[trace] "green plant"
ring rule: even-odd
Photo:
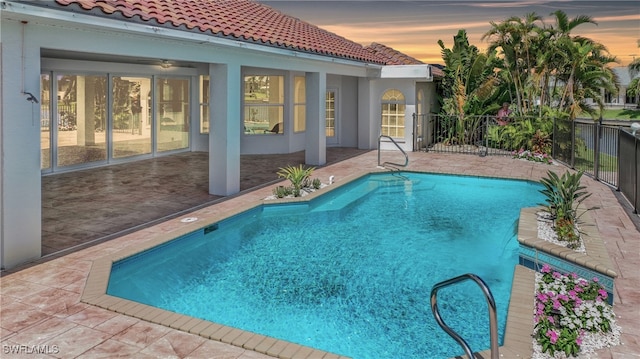
[[[315,167],[309,167],[305,168],[301,163],[299,166],[293,166],[281,167],[279,172],[277,172],[278,176],[289,180],[293,188],[293,193],[294,197],[301,197],[301,190],[311,175]]]
[[[544,353],[549,352],[553,357],[556,352],[562,352],[567,356],[575,356],[579,354],[585,332],[600,333],[612,332],[615,318],[612,308],[606,301],[608,294],[595,278],[591,282],[578,277],[575,273],[568,275],[561,274],[545,264],[541,270],[542,277],[536,289],[534,323],[535,321],[534,337]]]
[[[283,198],[293,193],[293,191],[291,187],[283,186],[277,186],[277,187],[273,189],[273,195],[277,197],[278,198]]]
[[[568,243],[567,247],[571,249],[575,249],[579,247],[579,242],[580,238],[576,232],[574,224],[571,220],[564,218],[557,220],[555,226],[555,232],[559,241],[564,241]]]
[[[578,206],[586,199],[591,196],[580,183],[583,172],[572,173],[566,172],[561,176],[552,171],[547,171],[547,177],[542,179],[540,182],[545,188],[539,191],[546,197],[547,211],[556,219],[566,219],[573,223],[579,217],[577,214]]]
[[[320,179],[316,178],[312,180],[312,187],[317,190],[321,188],[321,183]]]

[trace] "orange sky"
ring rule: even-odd
[[[487,48],[487,42],[481,40],[481,36],[489,29],[491,21],[500,22],[512,16],[524,17],[528,13],[534,12],[543,17],[546,24],[554,24],[554,19],[548,15],[557,10],[562,10],[571,18],[580,15],[590,15],[598,24],[584,24],[577,27],[571,34],[587,37],[604,44],[619,61],[618,66],[625,66],[636,57],[640,57],[640,1],[543,1],[539,0],[517,1],[397,1],[352,1],[278,0],[262,2],[287,14],[294,16],[354,41],[366,45],[375,42],[381,43],[428,63],[443,63],[437,42],[440,38],[450,49],[453,37],[459,29],[465,29],[471,43],[481,49]]]

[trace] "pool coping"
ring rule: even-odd
[[[201,319],[161,309],[140,303],[106,294],[111,270],[113,263],[145,251],[182,236],[212,225],[225,219],[267,204],[277,203],[281,204],[307,202],[334,189],[338,188],[369,174],[389,171],[384,169],[379,169],[360,172],[344,178],[338,182],[302,197],[271,200],[260,200],[237,207],[229,211],[215,215],[205,221],[186,221],[182,227],[170,233],[156,233],[147,242],[133,245],[93,261],[81,298],[81,302],[171,328],[279,358],[288,359],[322,358],[327,359],[347,359],[348,357],[297,344]],[[514,275],[503,343],[499,350],[501,356],[528,358],[533,354],[532,342],[535,281],[535,271],[517,264],[514,269]],[[492,357],[489,350],[477,353],[484,357]],[[528,223],[523,223],[518,227],[521,231]],[[423,171],[404,171],[402,172],[431,173]],[[425,305],[429,304],[425,298]]]

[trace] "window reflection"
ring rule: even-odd
[[[150,78],[140,77],[113,77],[113,89],[112,120],[113,158],[121,158],[151,153],[151,127],[150,104],[150,96],[151,82]]]
[[[157,151],[167,151],[187,148],[189,144],[189,79],[165,78],[158,78],[156,85],[156,90],[159,100],[156,106],[156,117],[158,122],[157,131]]]
[[[284,109],[284,76],[246,76],[244,79],[244,130],[245,134],[280,134],[284,133],[283,119]]]
[[[105,131],[106,115],[106,76],[57,75],[57,104],[56,119],[57,125],[56,148],[57,152],[56,167],[68,166],[98,161],[106,161],[107,157],[106,150],[106,135]],[[50,106],[50,101],[46,104]],[[49,126],[53,125],[49,121]]]

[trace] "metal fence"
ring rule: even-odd
[[[604,122],[584,119],[568,120],[554,119],[550,146],[553,159],[588,175],[621,191],[631,203],[637,214],[640,200],[638,193],[640,173],[638,162],[640,158],[640,133],[634,136],[629,130],[629,122]],[[499,126],[493,116],[467,116],[461,117],[430,114],[415,114],[414,119],[414,151],[475,154],[482,156],[489,155],[514,155],[519,148],[515,148],[518,142],[507,136],[518,136],[517,132],[506,130],[506,126]]]
[[[466,116],[462,117],[431,114],[415,114],[414,119],[414,149],[418,151],[426,151],[450,153],[459,153],[483,155],[512,155],[513,149],[505,148],[489,134],[494,128],[498,126],[493,116]]]
[[[607,125],[589,120],[577,119],[573,121],[567,120],[555,120],[554,124],[553,149],[552,157],[574,169],[583,171],[596,179],[614,187],[618,187],[619,177],[619,132],[622,126]]]
[[[626,129],[619,129],[619,181],[618,188],[623,195],[629,200],[636,214],[640,208],[640,156],[640,134],[633,134]]]

